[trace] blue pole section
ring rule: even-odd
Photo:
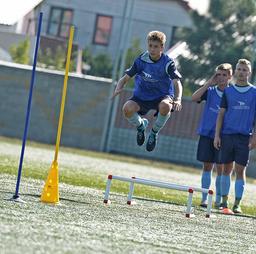
[[[41,11],[40,13],[38,23],[37,35],[35,49],[34,53],[33,66],[31,79],[30,86],[29,96],[28,100],[26,117],[24,134],[23,137],[22,147],[21,152],[19,166],[17,179],[16,188],[15,195],[14,193],[13,199],[15,199],[19,198],[19,189],[21,177],[22,167],[24,154],[27,136],[29,122],[31,105],[32,99],[34,82],[35,76],[35,72],[37,60],[37,56],[39,45],[40,40],[40,36],[42,20],[43,13]]]

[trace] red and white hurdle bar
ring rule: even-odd
[[[210,218],[211,214],[212,205],[213,191],[208,189],[197,187],[193,187],[164,182],[139,178],[134,177],[130,178],[118,176],[110,175],[108,175],[108,177],[105,194],[104,198],[104,202],[105,204],[109,204],[110,202],[109,197],[110,193],[111,183],[113,179],[126,182],[130,182],[130,186],[127,201],[128,206],[133,204],[132,198],[134,190],[134,185],[135,183],[145,185],[176,190],[189,192],[186,213],[186,217],[190,218],[191,217],[193,216],[192,211],[192,200],[194,191],[196,191],[204,193],[208,193],[208,202],[206,214],[206,218]]]

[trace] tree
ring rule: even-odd
[[[112,70],[112,61],[109,55],[105,53],[102,53],[95,56],[94,57],[89,48],[85,48],[83,51],[83,55],[82,57],[83,63],[84,63],[89,67],[86,71],[86,74],[91,75],[103,77],[107,78],[111,78]]]
[[[46,49],[42,51],[43,50],[39,49],[38,58],[38,64],[36,64],[40,67],[47,68],[54,68],[54,57],[53,59],[52,54],[53,56],[51,48],[46,48]]]
[[[9,50],[11,56],[14,62],[22,64],[29,64],[30,60],[29,54],[30,42],[28,38],[26,40],[22,41],[17,45],[12,45]]]
[[[254,63],[255,50],[253,46],[256,34],[256,4],[255,0],[231,0],[227,1],[217,0],[211,0],[208,15],[204,16],[200,16],[196,11],[191,13],[194,24],[194,29],[188,31],[184,31],[180,38],[188,43],[189,49],[192,55],[188,58],[180,57],[179,62],[181,66],[181,71],[184,77],[183,82],[186,90],[190,90],[190,94],[194,90],[195,86],[193,85],[200,85],[211,76],[215,67],[224,62],[229,62],[235,67],[234,65],[239,58],[246,58]]]
[[[88,69],[84,70],[83,68],[83,73],[86,74],[87,74],[87,73],[91,68],[91,67],[93,60],[93,56],[89,48],[85,48],[83,51],[82,56],[82,62],[86,64]]]
[[[102,77],[111,78],[112,70],[112,61],[109,55],[103,53],[94,57],[92,62],[90,72],[89,70],[88,74]]]

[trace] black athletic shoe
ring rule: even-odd
[[[138,146],[142,146],[144,144],[145,138],[145,131],[148,124],[148,120],[144,118],[143,119],[142,118],[143,122],[137,129],[137,142]]]
[[[222,202],[220,205],[219,209],[222,210],[228,208],[229,204],[228,201],[224,201],[226,202]]]
[[[206,200],[204,202],[203,200],[200,204],[200,207],[205,208],[207,208],[207,204],[208,205]]]
[[[159,134],[152,131],[151,132],[148,139],[146,146],[146,150],[150,152],[151,151],[153,151],[156,145],[157,141],[157,136]]]
[[[232,209],[234,213],[239,214],[243,213],[242,212],[241,206],[239,205],[234,205]]]

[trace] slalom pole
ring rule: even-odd
[[[60,114],[59,119],[58,130],[57,135],[55,152],[54,161],[57,161],[60,143],[61,134],[63,121],[64,112],[66,95],[67,87],[68,76],[71,58],[72,46],[74,34],[74,26],[71,26],[70,31],[68,47],[67,59],[66,62],[65,75],[64,80],[62,97]]]
[[[66,62],[65,74],[62,95],[61,106],[59,118],[58,128],[56,142],[55,152],[54,159],[51,165],[45,185],[41,195],[41,201],[44,202],[49,203],[53,203],[55,204],[59,202],[59,195],[58,184],[59,180],[58,171],[58,155],[60,143],[61,133],[62,129],[63,119],[65,104],[66,95],[67,87],[68,75],[71,57],[73,39],[74,35],[74,27],[73,25],[70,29],[69,41],[68,46],[68,50]]]
[[[26,143],[28,129],[30,116],[31,106],[33,91],[35,76],[36,65],[37,61],[37,57],[40,40],[40,36],[42,21],[43,14],[41,11],[39,17],[38,22],[37,35],[35,48],[34,53],[33,66],[31,79],[30,86],[29,96],[28,100],[26,117],[24,133],[23,137],[22,146],[19,164],[17,180],[15,193],[13,196],[12,200],[19,202],[24,202],[19,197],[19,189],[21,178],[22,168],[24,155]]]

